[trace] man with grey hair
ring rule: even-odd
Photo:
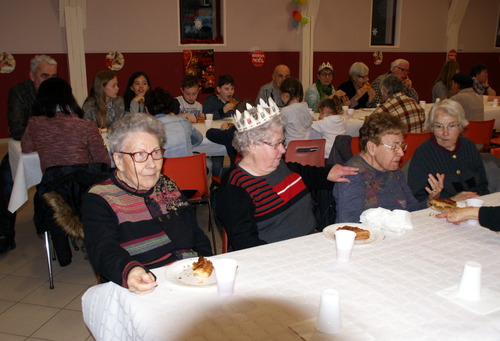
[[[395,59],[391,64],[391,68],[388,72],[377,77],[372,84],[372,88],[375,90],[376,94],[374,100],[374,106],[382,102],[381,89],[381,84],[383,79],[388,75],[393,74],[402,80],[404,87],[403,93],[407,96],[413,99],[417,102],[419,101],[418,95],[415,89],[413,88],[411,79],[409,77],[410,69],[410,65],[408,61],[404,59]]]
[[[280,88],[281,84],[286,78],[290,77],[290,69],[285,64],[280,64],[275,67],[272,77],[272,81],[262,86],[259,90],[255,103],[259,103],[259,99],[263,99],[267,104],[268,98],[272,98],[279,107],[283,107],[284,105],[281,99],[281,93]]]
[[[10,136],[16,140],[20,140],[23,134],[29,119],[32,115],[31,109],[35,101],[37,91],[40,85],[44,80],[57,76],[57,62],[52,58],[46,55],[37,55],[30,61],[30,79],[20,83],[10,89],[8,97],[8,124]],[[8,154],[6,154],[0,165],[0,253],[16,248],[14,239],[15,235],[14,227],[16,215],[8,211],[8,205],[13,185],[12,173],[10,167]]]
[[[386,112],[394,116],[398,116],[407,126],[407,131],[413,133],[419,133],[423,132],[425,119],[425,110],[413,99],[404,94],[405,86],[402,80],[397,76],[393,74],[389,74],[382,80],[381,87],[381,94],[383,102],[380,105],[374,112]]]

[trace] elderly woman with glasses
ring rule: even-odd
[[[345,96],[345,92],[341,90],[336,91],[332,84],[334,73],[332,65],[328,62],[324,62],[319,66],[317,74],[318,78],[313,84],[308,87],[305,93],[305,100],[310,108],[316,112],[318,112],[317,105],[322,99],[327,98],[332,98],[333,96],[337,96],[342,98],[346,100],[346,106],[349,100]]]
[[[153,290],[157,285],[155,276],[148,270],[166,265],[181,259],[212,254],[210,242],[198,226],[194,209],[187,201],[173,181],[160,173],[162,168],[164,151],[163,146],[166,138],[163,124],[149,114],[129,114],[114,123],[108,135],[110,151],[116,166],[116,170],[109,179],[92,187],[83,199],[82,210],[85,238],[89,259],[94,269],[103,279],[112,281],[138,294],[145,294]]]
[[[360,129],[361,153],[351,158],[346,165],[358,168],[359,174],[352,176],[348,176],[349,182],[337,184],[334,188],[333,193],[337,207],[337,222],[359,222],[362,212],[367,209],[380,207],[392,210],[399,209],[410,211],[419,210],[428,207],[427,200],[419,202],[413,195],[405,180],[405,176],[399,168],[399,163],[407,147],[404,141],[405,125],[399,118],[384,112],[370,114]],[[443,178],[425,174],[425,178],[430,184],[427,190],[429,199],[437,198],[443,186]]]
[[[284,240],[313,233],[316,227],[316,220],[313,210],[313,203],[309,190],[316,189],[332,188],[332,182],[350,181],[343,176],[357,174],[355,168],[336,165],[332,168],[305,166],[295,163],[285,163],[282,157],[285,152],[284,143],[284,120],[273,100],[269,99],[270,107],[263,102],[256,107],[247,108],[242,115],[238,110],[234,116],[236,131],[232,144],[242,156],[241,160],[229,170],[223,178],[220,190],[216,197],[216,212],[227,232],[230,246],[236,250]]]
[[[444,100],[434,105],[429,114],[430,126],[433,136],[418,147],[415,151],[409,167],[408,182],[416,198],[422,200],[426,195],[426,184],[425,177],[430,174],[436,174],[444,176],[444,188],[441,194],[441,198],[450,198],[456,201],[463,200],[481,195],[488,194],[488,183],[483,163],[475,144],[467,138],[460,136],[461,131],[468,124],[462,107],[458,102],[451,100]]]
[[[349,73],[350,79],[340,85],[339,90],[343,90],[350,101],[349,107],[354,109],[374,107],[374,99],[376,94],[369,83],[369,69],[367,65],[361,62],[355,62],[350,66]]]

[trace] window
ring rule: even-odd
[[[179,0],[180,18],[180,45],[193,44],[223,44],[222,15],[222,0]]]
[[[397,10],[398,0],[372,0],[372,13],[371,36],[371,46],[394,46],[395,44]]]

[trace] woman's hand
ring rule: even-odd
[[[455,201],[460,201],[465,200],[471,198],[479,197],[479,195],[475,192],[463,191],[452,197],[450,198]]]
[[[376,94],[374,89],[371,87],[370,87],[367,92],[368,92],[369,99],[368,99],[367,103],[371,104],[371,102],[372,104]]]
[[[479,207],[466,207],[462,208],[454,208],[448,209],[435,216],[438,218],[446,218],[447,221],[455,224],[459,224],[464,221],[471,219],[478,219],[479,211]]]
[[[151,273],[146,272],[142,267],[136,266],[129,271],[127,278],[127,284],[130,291],[137,294],[142,295],[152,292],[156,287],[158,285],[154,277]]]
[[[356,101],[360,101],[358,100],[367,93],[368,89],[365,87],[363,86],[357,90],[355,95],[353,97]]]
[[[444,186],[444,181],[445,175],[443,174],[437,173],[435,178],[432,174],[428,174],[428,182],[430,186],[431,187],[425,187],[426,192],[427,191],[429,200],[439,198],[442,190],[443,190]]]
[[[345,176],[352,175],[357,175],[359,170],[360,169],[352,167],[346,166],[344,166],[337,164],[333,166],[329,173],[327,177],[327,180],[334,182],[350,182],[349,178],[345,178]]]
[[[140,103],[140,104],[144,103],[145,97],[144,99],[144,95],[140,94],[136,96],[133,100],[134,101],[136,101]]]
[[[199,119],[206,119],[206,117],[204,113],[199,113],[197,117]]]

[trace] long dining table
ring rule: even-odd
[[[234,295],[229,298],[218,297],[215,285],[191,286],[179,280],[177,263],[153,270],[159,286],[152,292],[141,297],[112,282],[96,285],[88,289],[82,297],[83,319],[96,340],[330,340],[326,335],[314,333],[314,320],[317,315],[321,292],[328,287],[339,291],[342,325],[346,328],[356,327],[361,340],[441,340],[500,340],[500,300],[497,310],[487,314],[478,314],[438,295],[439,291],[452,287],[459,283],[465,262],[476,261],[482,265],[482,289],[500,293],[500,267],[498,261],[500,250],[500,235],[488,229],[463,223],[458,226],[436,218],[431,208],[410,213],[414,228],[403,234],[385,233],[385,238],[375,238],[377,242],[354,245],[351,262],[344,264],[335,263],[336,250],[334,241],[319,233],[220,255],[213,257],[235,259],[238,263]],[[482,197],[486,205],[500,206],[500,192]]]

